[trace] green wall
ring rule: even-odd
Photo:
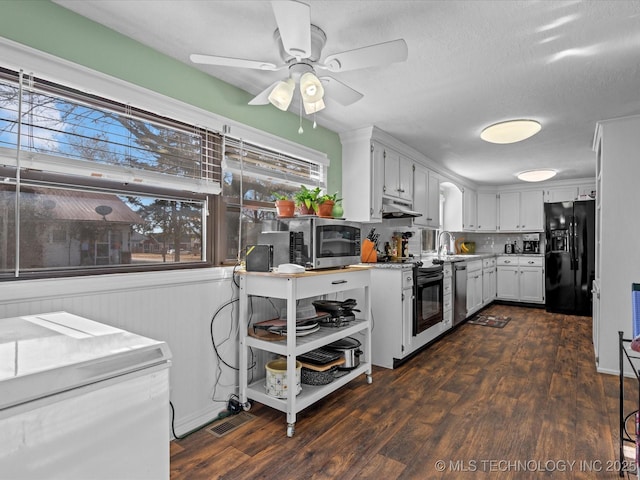
[[[331,161],[328,176],[328,192],[341,191],[341,144],[337,133],[321,127],[312,130],[310,121],[303,122],[304,134],[298,135],[298,116],[288,112],[283,112],[271,106],[247,106],[252,95],[174,59],[151,49],[133,40],[46,0],[0,0],[0,36],[124,80],[199,107],[244,124],[326,153]]]

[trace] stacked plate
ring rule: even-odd
[[[296,336],[304,336],[316,332],[320,329],[319,322],[310,320],[312,321],[307,321],[297,322],[296,329]],[[287,331],[286,326],[281,327],[275,327],[269,328],[269,332],[282,335],[287,335]]]

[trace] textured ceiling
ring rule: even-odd
[[[532,168],[549,167],[559,170],[558,179],[593,177],[596,166],[591,146],[596,121],[640,113],[640,1],[595,1],[499,1],[307,0],[311,8],[311,22],[324,30],[328,37],[322,56],[399,38],[407,40],[409,53],[407,62],[332,75],[365,95],[361,101],[346,107],[327,101],[327,108],[316,115],[319,124],[338,133],[374,124],[448,169],[479,184],[515,184],[514,173]],[[188,60],[191,52],[281,63],[273,33],[277,26],[269,1],[137,0],[55,0],[58,4],[251,93],[256,94],[287,75],[286,70],[276,72],[194,65]],[[543,124],[541,133],[523,142],[509,145],[487,144],[478,138],[483,127],[510,118],[534,118]],[[270,105],[254,108],[276,108]]]

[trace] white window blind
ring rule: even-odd
[[[0,164],[70,175],[79,175],[126,183],[152,186],[205,194],[220,194],[220,159],[222,155],[222,137],[217,133],[169,119],[120,103],[81,92],[40,79],[0,69]]]
[[[229,136],[224,136],[224,151],[223,170],[242,174],[246,176],[276,184],[288,185],[292,187],[309,186],[325,186],[325,167],[316,163],[264,148]]]

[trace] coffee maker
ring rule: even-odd
[[[523,253],[527,253],[534,254],[540,253],[540,233],[533,233],[531,234],[523,234],[522,239],[523,237]]]

